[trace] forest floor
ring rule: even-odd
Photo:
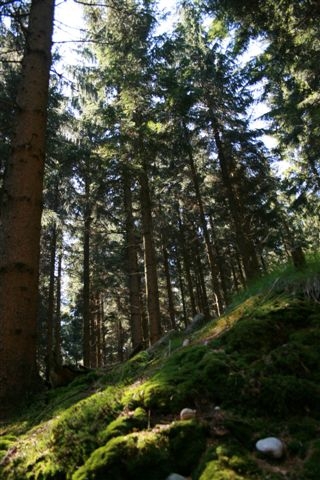
[[[257,479],[320,480],[320,272],[318,263],[304,272],[270,276],[235,301],[226,314],[209,322],[202,328],[191,333],[177,332],[168,336],[160,343],[108,371],[95,371],[78,378],[68,386],[46,391],[33,399],[14,420],[0,426],[0,478],[6,480],[91,480],[139,480],[165,480],[172,472],[194,480],[252,480]],[[281,458],[274,458],[256,451],[256,441],[268,437],[277,437],[286,448]],[[193,410],[193,418],[181,420],[180,413],[185,407]]]

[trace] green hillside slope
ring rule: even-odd
[[[320,473],[320,275],[317,264],[307,272],[270,277],[238,303],[224,316],[209,323],[200,330],[187,334],[182,332],[169,335],[160,344],[109,370],[90,373],[75,380],[71,385],[46,392],[34,399],[13,422],[1,425],[0,450],[0,478],[11,480],[23,479],[42,480],[106,480],[164,480],[173,472],[194,480],[228,480],[275,479],[318,480]],[[258,440],[267,437],[277,437],[284,445],[284,454],[277,459],[258,452],[255,445]],[[192,418],[181,420],[180,413],[185,407],[195,411]]]

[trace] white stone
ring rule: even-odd
[[[187,337],[186,339],[183,340],[182,346],[185,347],[189,345],[190,341]]]
[[[174,473],[173,473],[169,475],[166,480],[186,480],[186,478],[178,474]]]
[[[186,420],[194,418],[196,415],[196,410],[194,410],[189,408],[185,408],[181,410],[180,415],[180,419],[182,420]]]
[[[256,442],[256,449],[267,456],[278,459],[282,457],[284,454],[284,445],[282,441],[275,437],[267,437]]]

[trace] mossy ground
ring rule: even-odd
[[[129,361],[108,371],[95,372],[76,380],[69,386],[46,392],[33,399],[16,419],[0,427],[0,478],[6,480],[83,480],[113,478],[117,480],[164,480],[172,471],[196,480],[254,480],[258,479],[317,480],[320,472],[320,305],[316,287],[320,282],[314,270],[311,277],[275,280],[246,298],[222,317],[213,321],[200,330],[189,335],[190,345],[183,348],[184,333],[177,334],[171,342],[140,353]],[[269,460],[255,452],[255,441],[266,436],[278,436],[286,444],[286,456],[280,460]],[[180,422],[179,411],[185,407],[197,409],[196,419]]]

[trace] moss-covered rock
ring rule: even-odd
[[[158,435],[151,432],[143,432],[117,437],[111,440],[104,446],[94,451],[85,464],[74,473],[71,480],[104,480],[106,476],[120,480],[142,479],[141,478],[159,480],[165,476],[167,461],[167,446]]]
[[[113,438],[103,446],[94,451],[85,464],[74,473],[71,480],[104,480],[106,476],[120,480],[163,480],[173,470],[188,474],[195,468],[206,445],[206,432],[204,427],[193,422],[180,422],[167,428],[160,428],[153,431],[143,431]]]
[[[304,464],[303,470],[301,473],[301,478],[308,480],[319,480],[320,464],[320,440],[317,440],[312,443],[309,454]]]
[[[230,442],[224,442],[209,448],[206,453],[195,475],[195,479],[200,480],[237,480],[258,479],[261,472],[257,465],[240,443]]]
[[[136,430],[142,430],[147,428],[147,424],[148,420],[146,411],[140,407],[131,412],[121,413],[119,417],[111,422],[99,435],[99,444],[105,444],[112,438],[125,435],[132,432]]]

